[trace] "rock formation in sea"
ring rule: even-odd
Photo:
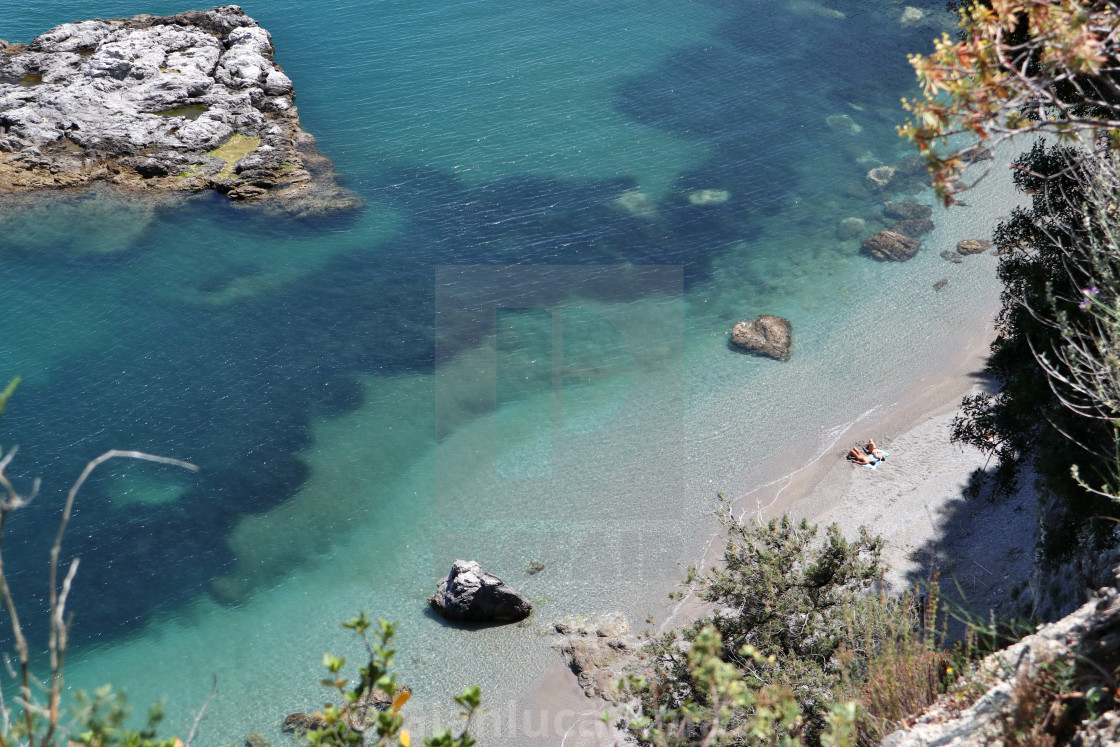
[[[928,219],[932,216],[932,207],[912,200],[905,201],[889,201],[885,203],[883,210],[885,216],[897,221]]]
[[[702,189],[688,193],[688,200],[691,205],[699,206],[718,205],[725,203],[731,198],[730,191],[718,189]]]
[[[928,176],[927,165],[925,158],[919,154],[913,153],[902,158],[894,164],[897,173],[905,177],[910,177],[924,175]]]
[[[862,131],[862,127],[853,120],[849,114],[834,114],[826,117],[826,123],[831,130],[853,136],[857,135]]]
[[[908,194],[917,194],[930,186],[930,176],[923,156],[916,154],[911,154],[894,163],[895,174],[890,188]]]
[[[360,727],[369,728],[377,719],[377,713],[389,710],[397,698],[406,693],[411,694],[411,688],[403,684],[396,689],[395,694],[391,694],[376,686],[364,691],[359,700],[351,705],[346,723],[351,727]],[[309,730],[322,730],[329,725],[321,712],[310,713],[298,712],[287,716],[282,724],[281,731],[302,740]],[[250,747],[257,747],[252,742],[252,734],[247,742]]]
[[[933,221],[926,219],[909,219],[900,221],[891,226],[891,231],[913,238],[917,238],[933,231],[935,227]]]
[[[150,195],[215,190],[234,200],[264,203],[293,214],[318,214],[356,208],[360,200],[337,185],[332,163],[314,149],[314,138],[300,128],[293,83],[274,61],[271,36],[235,4],[170,16],[139,15],[131,18],[84,21],[57,26],[24,45],[0,42],[0,192],[82,187],[104,181],[126,191]]]
[[[841,220],[837,226],[836,235],[839,240],[844,241],[856,238],[865,230],[865,220],[855,217],[849,217]]]
[[[632,217],[648,220],[654,220],[658,218],[657,205],[651,196],[638,190],[628,190],[613,201],[613,206]]]
[[[866,175],[866,183],[869,189],[873,191],[880,191],[886,189],[894,179],[896,174],[896,168],[889,166],[879,166],[868,171]]]
[[[439,582],[436,594],[427,600],[437,613],[450,620],[475,622],[516,622],[528,617],[532,610],[532,605],[521,593],[494,575],[484,571],[476,561],[455,560],[448,576]]]
[[[992,249],[992,241],[983,239],[967,239],[958,243],[957,250],[961,255],[980,254]]]
[[[861,248],[864,253],[873,258],[882,261],[905,261],[914,257],[920,248],[921,244],[919,240],[893,231],[883,230],[875,234],[864,241]]]
[[[319,730],[325,728],[327,724],[324,718],[318,714],[310,714],[299,712],[288,715],[285,719],[282,725],[281,730],[286,733],[291,733],[300,736],[311,730]]]
[[[731,342],[734,347],[746,352],[773,358],[780,361],[789,361],[792,351],[792,323],[787,319],[772,315],[762,315],[751,321],[741,321],[734,326],[731,333]]]
[[[246,747],[271,747],[271,745],[264,736],[257,732],[252,732],[245,738],[245,743]]]

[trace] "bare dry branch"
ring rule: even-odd
[[[77,562],[72,562],[60,593],[57,581],[58,565],[64,536],[71,518],[75,499],[84,483],[96,468],[113,458],[127,458],[175,466],[198,472],[198,466],[181,460],[148,454],[140,451],[110,450],[87,463],[85,467],[68,492],[58,530],[50,551],[49,574],[50,614],[49,646],[50,666],[49,708],[51,717],[45,739],[48,745],[57,726],[59,702],[63,685],[63,668],[68,642],[68,626],[64,618],[65,600],[77,568]]]
[[[190,747],[197,735],[199,727],[204,719],[207,708],[218,693],[217,675],[214,673],[212,688],[206,700],[197,713],[185,743],[185,747]]]
[[[38,478],[33,481],[31,491],[25,495],[20,493],[5,473],[19,448],[14,446],[0,460],[0,488],[4,489],[0,501],[0,597],[11,621],[19,667],[19,694],[15,701],[22,710],[27,734],[26,747],[53,746],[60,719],[60,703],[63,684],[63,670],[68,644],[69,623],[66,617],[66,605],[79,565],[79,559],[75,558],[70,563],[60,586],[57,581],[58,565],[64,536],[70,520],[77,493],[94,469],[112,458],[129,458],[176,466],[197,472],[198,467],[185,461],[134,451],[111,450],[88,462],[68,493],[58,530],[50,551],[49,582],[49,648],[51,673],[46,707],[40,706],[33,696],[30,666],[30,652],[3,564],[2,542],[6,519],[11,512],[28,504],[37,494],[41,484]],[[5,701],[0,696],[0,723],[3,727],[0,737],[0,747],[8,747],[7,735],[11,724],[11,713]],[[40,740],[35,729],[35,717],[45,717],[47,727]],[[10,672],[12,666],[5,660]]]

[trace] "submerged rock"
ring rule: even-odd
[[[772,315],[762,315],[752,321],[741,321],[734,326],[731,333],[731,342],[734,347],[747,352],[773,358],[780,361],[789,361],[792,350],[792,323],[787,319]]]
[[[960,153],[961,157],[967,165],[983,161],[994,160],[994,155],[988,149],[978,144],[974,144]]]
[[[935,291],[940,292],[949,282],[949,278],[942,278],[935,282],[932,287]]]
[[[903,177],[928,176],[928,171],[926,159],[918,154],[911,154],[901,159],[893,165],[897,173]]]
[[[895,168],[890,166],[879,166],[868,171],[866,177],[866,185],[873,191],[880,191],[887,188],[895,178],[896,172]]]
[[[706,189],[691,192],[688,196],[689,203],[692,205],[701,206],[714,205],[726,203],[730,198],[730,192],[726,190]]]
[[[455,560],[448,576],[439,582],[437,593],[427,600],[437,613],[449,620],[477,622],[516,622],[528,617],[532,610],[532,605],[522,594],[496,576],[483,571],[476,561]]]
[[[298,712],[286,717],[281,728],[283,732],[301,735],[311,730],[319,730],[325,728],[327,724],[323,716],[317,713],[313,714]]]
[[[0,191],[79,187],[102,181],[140,193],[217,191],[235,200],[264,201],[297,214],[328,212],[357,207],[359,198],[337,186],[330,162],[313,149],[314,140],[301,131],[292,82],[274,62],[271,36],[235,4],[169,16],[140,15],[130,18],[61,24],[26,45],[9,45],[0,50]]]
[[[787,7],[790,12],[798,15],[807,16],[814,16],[839,20],[846,18],[845,14],[840,11],[809,0],[791,0]]]
[[[844,219],[839,222],[836,232],[837,239],[844,241],[856,238],[865,230],[865,220],[855,217],[850,217]]]
[[[849,114],[834,114],[826,117],[826,123],[831,130],[854,136],[858,134],[862,131],[862,127],[853,120]]]
[[[932,208],[928,205],[911,200],[903,201],[889,201],[885,203],[883,212],[886,217],[899,221],[921,219],[929,219],[932,215]]]
[[[396,697],[406,694],[411,694],[411,688],[406,685],[401,685],[396,689],[395,694],[391,694],[379,687],[375,687],[364,695],[360,705],[365,709],[372,708],[378,711],[386,711],[391,707]]]
[[[883,230],[875,234],[864,241],[861,248],[862,252],[877,260],[884,261],[905,261],[914,257],[920,248],[921,244],[919,240],[893,231]]]
[[[648,194],[635,190],[631,190],[624,193],[613,201],[614,206],[623,212],[633,217],[649,220],[655,220],[658,216],[656,202]]]
[[[158,216],[158,205],[153,201],[128,200],[111,187],[100,185],[88,189],[52,195],[50,200],[37,199],[32,193],[4,194],[0,204],[0,236],[19,236],[20,247],[31,252],[53,253],[61,250],[80,255],[104,255],[128,252],[137,246],[150,225]]]
[[[266,738],[257,732],[251,732],[247,737],[245,741],[246,747],[272,747]]]
[[[934,223],[928,219],[909,219],[900,221],[891,227],[892,231],[914,238],[920,237],[933,231],[935,227]]]
[[[992,249],[992,242],[984,239],[967,239],[958,243],[957,247],[957,251],[963,255],[980,254]]]
[[[962,255],[955,251],[949,250],[945,250],[940,253],[940,256],[947,261],[956,264],[962,263],[964,259]]]
[[[906,6],[904,9],[900,19],[900,26],[907,28],[923,24],[926,18],[925,12],[912,6]]]

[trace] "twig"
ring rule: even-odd
[[[61,594],[57,583],[58,564],[63,539],[69,523],[77,493],[95,468],[114,458],[128,458],[175,466],[198,472],[198,466],[181,460],[153,455],[138,451],[124,450],[109,450],[86,464],[82,472],[69,490],[56,537],[50,551],[49,575],[50,609],[49,649],[51,675],[49,693],[49,711],[51,716],[44,742],[48,746],[57,725],[59,704],[63,682],[63,666],[68,643],[68,626],[64,618],[65,600],[78,565],[76,561],[71,564]]]
[[[204,719],[207,708],[211,702],[218,693],[217,676],[218,675],[214,674],[212,687],[208,696],[203,705],[197,713],[185,743],[185,747],[190,747],[197,735],[198,730],[201,723]]]
[[[3,565],[3,556],[0,550],[0,596],[11,620],[16,651],[19,659],[19,696],[15,701],[23,710],[27,735],[26,747],[35,747],[38,742],[44,747],[52,746],[60,717],[59,709],[63,682],[63,670],[68,644],[69,625],[64,611],[79,564],[77,557],[71,561],[60,588],[57,580],[62,541],[69,523],[77,493],[93,470],[108,460],[119,457],[137,459],[182,467],[194,471],[199,470],[196,466],[183,461],[134,451],[110,450],[88,463],[69,491],[57,534],[50,552],[49,577],[49,645],[51,674],[46,710],[36,705],[32,697],[29,649]],[[41,483],[37,477],[33,482],[31,491],[25,495],[19,494],[5,472],[19,448],[14,446],[0,461],[0,549],[6,520],[11,512],[28,504],[38,493]],[[0,747],[8,747],[7,735],[10,724],[10,714],[5,702],[0,697],[0,719],[3,723],[3,730],[0,734]],[[38,714],[46,717],[47,729],[40,739],[36,734],[35,719]]]

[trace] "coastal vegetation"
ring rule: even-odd
[[[966,398],[953,437],[995,456],[994,485],[997,494],[1014,489],[1023,465],[1031,464],[1048,509],[1040,531],[1044,562],[1054,563],[1115,544],[1114,522],[1120,460],[1115,371],[1115,311],[1120,282],[1117,278],[1116,149],[1120,135],[1120,93],[1114,84],[1120,71],[1120,48],[1113,32],[1120,17],[1120,6],[1109,1],[1028,0],[950,4],[962,14],[958,39],[942,38],[931,55],[911,57],[924,91],[921,99],[904,103],[912,117],[901,130],[926,157],[938,194],[948,204],[978,182],[963,177],[980,149],[996,147],[1014,136],[1038,138],[1014,163],[1014,184],[1031,199],[1029,207],[1016,209],[992,237],[1003,257],[998,270],[1005,292],[987,369],[998,389]]]
[[[856,540],[846,540],[836,525],[827,527],[822,538],[817,526],[783,517],[766,523],[740,522],[727,510],[721,515],[728,539],[720,565],[689,581],[701,599],[716,606],[713,611],[682,630],[673,630],[650,642],[644,653],[649,663],[643,675],[631,675],[622,686],[638,699],[640,714],[626,726],[642,744],[667,745],[806,744],[832,746],[875,743],[905,719],[932,704],[955,678],[952,674],[983,650],[975,644],[983,627],[973,622],[967,643],[948,650],[936,616],[938,599],[936,583],[922,595],[908,593],[896,598],[883,592],[882,540],[863,529]]]
[[[1117,516],[1117,506],[1108,496],[1116,493],[1116,401],[1093,400],[1096,393],[1076,386],[1085,362],[1069,357],[1077,350],[1110,368],[1110,326],[1102,313],[1112,308],[1117,290],[1115,241],[1116,217],[1109,212],[1107,191],[1114,189],[1115,167],[1111,153],[1091,154],[1068,145],[1038,143],[1016,161],[1015,183],[1032,198],[1030,208],[1017,209],[998,228],[993,240],[1004,255],[998,270],[1005,289],[987,370],[1000,388],[965,398],[952,437],[996,456],[997,464],[992,474],[996,493],[1014,490],[1022,465],[1030,463],[1046,498],[1054,501],[1042,530],[1041,547],[1047,560],[1060,561],[1087,543],[1098,548],[1108,542],[1113,523],[1092,517]]]

